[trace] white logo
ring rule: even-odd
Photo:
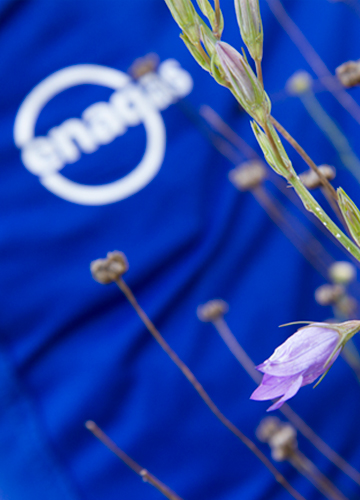
[[[55,72],[40,83],[30,92],[21,105],[16,117],[14,127],[14,138],[16,146],[21,149],[21,158],[26,168],[38,177],[43,186],[56,195],[74,203],[85,205],[104,205],[127,198],[145,187],[157,174],[161,167],[165,153],[166,139],[165,127],[160,111],[191,92],[193,84],[191,77],[176,60],[170,59],[160,65],[157,73],[149,73],[140,78],[136,84],[127,74],[114,69],[97,65],[76,65]],[[76,183],[61,175],[60,171],[65,165],[74,163],[80,159],[82,153],[89,154],[94,152],[102,145],[106,145],[125,133],[129,127],[133,127],[144,124],[147,140],[145,152],[139,164],[129,173],[120,179],[108,184],[95,186]],[[42,109],[54,97],[68,88],[83,84],[91,84],[107,87],[114,90],[108,102],[103,101],[92,104],[83,111],[81,118],[69,118],[60,125],[50,129],[46,136],[35,137],[35,126]]]

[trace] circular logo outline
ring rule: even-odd
[[[161,114],[152,104],[144,100],[142,108],[142,117],[147,139],[146,150],[139,164],[130,172],[119,180],[107,184],[96,186],[81,184],[71,181],[58,172],[53,172],[39,178],[41,184],[54,194],[68,201],[84,205],[106,205],[125,199],[144,188],[159,172],[165,155],[166,137],[165,126]],[[26,97],[19,108],[14,125],[14,138],[16,146],[21,149],[35,137],[35,126],[40,113],[45,105],[58,94],[71,87],[83,84],[92,84],[106,87],[119,91],[131,82],[130,76],[118,70],[99,65],[86,64],[71,66],[57,71],[38,84]]]

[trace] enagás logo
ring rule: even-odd
[[[135,82],[127,74],[112,68],[96,65],[78,65],[67,67],[52,74],[35,87],[27,96],[19,108],[14,125],[14,138],[16,146],[21,150],[21,158],[24,165],[31,173],[38,176],[42,185],[57,196],[74,203],[85,205],[105,205],[127,198],[142,189],[156,176],[162,165],[166,147],[166,134],[164,122],[160,112],[191,92],[193,84],[190,74],[182,68],[176,60],[170,59],[160,64],[157,72],[147,73]],[[135,127],[143,123],[146,133],[146,146],[144,155],[138,164],[125,176],[111,183],[96,186],[76,183],[61,174],[61,169],[66,165],[80,161],[83,154],[90,154],[112,142],[115,138],[125,134],[129,127]],[[103,101],[92,104],[84,110],[80,118],[70,117],[61,124],[50,129],[45,136],[35,136],[35,128],[39,115],[46,104],[57,95],[69,88],[84,84],[90,84],[106,87],[114,90],[107,102]]]

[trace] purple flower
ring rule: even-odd
[[[343,338],[341,325],[322,323],[314,323],[300,329],[276,349],[271,357],[256,368],[264,374],[261,384],[252,394],[250,398],[254,400],[270,400],[283,396],[270,407],[267,411],[278,409],[286,401],[294,396],[302,386],[312,383],[329,369],[338,356],[343,346]]]

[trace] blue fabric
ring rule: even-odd
[[[277,328],[279,324],[297,320],[324,320],[332,313],[314,304],[314,289],[324,282],[276,227],[249,193],[239,193],[226,178],[232,164],[211,146],[209,130],[197,112],[203,103],[214,107],[250,145],[256,148],[247,117],[239,111],[230,93],[217,85],[192,59],[178,36],[179,31],[162,0],[54,0],[0,1],[0,6],[1,87],[0,98],[0,176],[2,292],[0,371],[0,494],[8,500],[100,500],[162,498],[156,490],[143,483],[84,429],[84,421],[94,419],[128,454],[186,499],[275,500],[290,498],[258,460],[216,420],[181,374],[147,332],[115,285],[102,286],[91,279],[89,263],[115,249],[123,250],[131,263],[126,279],[141,303],[171,346],[186,361],[222,411],[251,439],[268,405],[248,400],[254,386],[210,326],[196,319],[196,306],[218,296],[231,304],[227,320],[238,339],[257,364],[261,362],[294,330]],[[194,82],[183,100],[176,98],[160,112],[166,129],[166,150],[160,169],[151,181],[128,197],[110,204],[81,204],[59,197],[41,183],[39,176],[26,169],[14,141],[14,122],[22,102],[35,86],[57,71],[79,64],[99,65],[125,73],[135,59],[150,52],[158,54],[161,63],[173,58]],[[274,102],[273,115],[294,134],[319,163],[333,164],[339,169],[337,181],[357,201],[358,185],[341,165],[335,150],[308,117],[298,100],[286,96],[283,85],[296,69],[310,69],[274,19],[265,1],[261,1],[265,28],[264,79]],[[339,358],[324,382],[314,391],[309,387],[303,388],[290,404],[321,436],[356,467],[360,462],[359,388],[347,365]],[[320,0],[311,2],[288,0],[285,6],[332,70],[346,59],[357,59],[359,19],[347,5]],[[82,152],[77,161],[66,163],[60,174],[76,183],[96,186],[114,182],[129,173],[142,159],[148,138],[141,123],[91,153]],[[80,119],[84,110],[97,102],[107,103],[115,89],[86,83],[66,89],[47,102],[36,121],[35,136],[44,136],[70,118]],[[358,498],[358,488],[300,436],[300,448],[351,498]],[[326,92],[317,96],[342,125],[359,154],[358,126]],[[308,500],[321,497],[310,484],[285,463],[278,467]],[[226,41],[241,46],[231,1],[223,0]],[[290,153],[298,172],[305,168],[297,156]],[[334,257],[344,259],[337,247],[330,247]],[[281,201],[293,210],[285,197]],[[351,95],[360,98],[356,88]],[[268,454],[267,446],[258,444]]]

